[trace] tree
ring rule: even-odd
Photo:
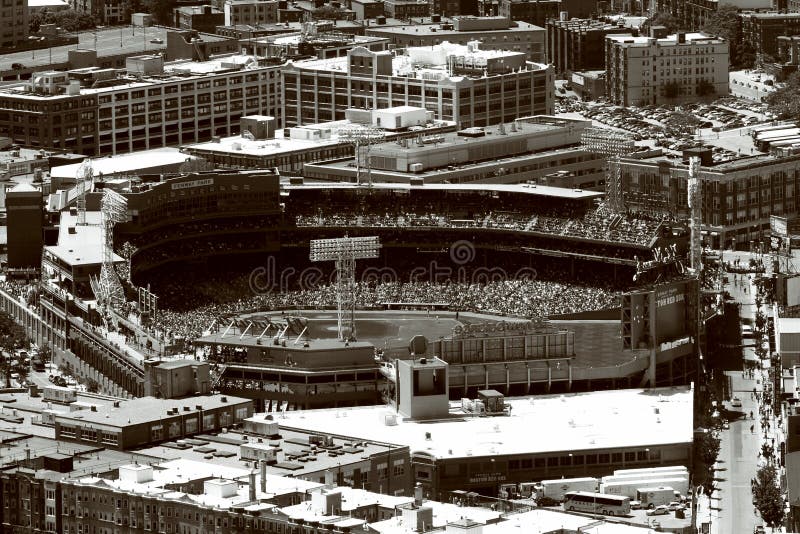
[[[730,59],[730,65],[740,66],[739,50],[740,32],[740,25],[737,8],[732,5],[721,5],[708,17],[702,31],[708,35],[715,36],[725,39],[729,43]]]
[[[767,98],[768,110],[773,113],[780,119],[800,119],[800,72],[795,72],[788,77],[784,86],[771,93]]]
[[[643,34],[648,35],[652,26],[662,26],[666,27],[668,33],[670,34],[674,33],[684,26],[682,24],[674,15],[668,12],[659,12],[650,17],[642,23],[641,28]]]
[[[673,98],[677,97],[680,93],[682,86],[682,84],[678,82],[667,82],[664,86],[664,93],[667,98]]]
[[[316,20],[342,20],[346,19],[346,10],[328,5],[325,5],[312,11],[312,17]]]
[[[186,173],[199,172],[210,171],[214,170],[214,165],[202,158],[190,158],[180,166],[179,171],[181,173]]]
[[[152,15],[156,24],[170,26],[174,26],[174,18],[173,11],[176,4],[176,0],[145,0],[143,4],[144,8]]]
[[[91,378],[87,378],[85,382],[86,387],[86,391],[89,393],[98,393],[99,391],[99,386],[98,382]]]
[[[93,16],[90,13],[69,9],[52,12],[45,10],[39,13],[32,14],[29,20],[29,30],[32,34],[38,32],[42,24],[54,24],[69,32],[73,32],[95,28],[97,24]]]
[[[15,350],[23,347],[27,345],[27,338],[24,329],[15,322],[6,312],[0,311],[0,371],[5,375],[6,387],[11,387],[11,374],[17,372],[17,366],[12,365],[15,354]]]
[[[778,485],[776,468],[770,464],[760,468],[757,472],[753,489],[754,504],[767,525],[773,528],[782,524],[784,513],[784,500]]]
[[[714,84],[708,80],[704,79],[699,81],[698,82],[696,88],[697,96],[705,96],[712,95],[715,91]]]

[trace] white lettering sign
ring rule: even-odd
[[[172,184],[172,190],[177,190],[191,188],[214,185],[214,178],[209,178],[207,179],[195,180],[186,182],[176,183]]]

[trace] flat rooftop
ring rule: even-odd
[[[77,225],[77,215],[73,215],[68,211],[62,211],[60,217],[58,239],[58,245],[46,246],[45,250],[70,266],[77,266],[101,264],[103,260],[103,242],[101,228],[102,215],[100,211],[86,211],[86,225]],[[114,262],[120,262],[124,260],[114,253]],[[74,233],[70,232],[70,228],[74,228]]]
[[[405,25],[372,25],[366,28],[368,35],[386,35],[403,34],[412,37],[435,36],[446,36],[473,33],[489,34],[498,33],[517,33],[522,32],[545,31],[542,27],[525,22],[519,21],[511,22],[508,28],[487,28],[459,30],[454,29],[450,30],[446,29],[442,29],[442,23],[410,24],[410,26],[406,20]],[[444,19],[442,22],[446,24],[448,21]]]
[[[250,140],[239,135],[221,138],[217,141],[213,141],[184,145],[181,149],[209,153],[239,155],[239,154],[256,157],[262,157],[314,150],[349,142],[339,138],[339,129],[346,129],[364,127],[364,125],[346,120],[322,123],[302,126],[296,128],[307,130],[321,129],[330,131],[330,137],[322,139],[306,139],[287,137],[282,129],[276,129],[274,138]],[[454,126],[455,122],[438,120],[424,127],[429,130],[435,130]],[[395,136],[406,131],[396,132],[384,130],[386,137],[390,139]],[[412,110],[416,110],[421,108],[408,107]]]
[[[468,58],[476,65],[495,59],[518,57],[524,57],[525,53],[503,50],[476,50],[469,52],[466,45],[455,44],[444,41],[443,43],[429,47],[409,47],[405,49],[406,54],[400,55],[392,55],[392,76],[407,76],[412,73],[417,72],[426,79],[434,79],[438,76],[442,79],[460,80],[468,76],[462,75],[448,75],[447,57],[451,55]],[[312,59],[292,63],[297,69],[348,73],[349,56],[341,56],[336,58]],[[546,65],[526,62],[524,68],[547,69]],[[378,53],[392,54],[387,51]]]
[[[619,35],[610,35],[606,36],[606,40],[611,40],[622,43],[628,43],[640,45],[645,44],[649,44],[652,38],[645,36],[639,36],[635,37],[630,35],[621,34]],[[726,41],[716,37],[707,35],[703,33],[692,32],[685,34],[686,43],[689,44],[695,41],[722,43]],[[670,45],[677,44],[677,34],[672,34],[664,38],[654,39],[658,44],[665,45]]]
[[[203,410],[210,410],[252,402],[251,400],[232,396],[214,395],[192,397],[187,399],[161,399],[154,397],[143,397],[123,400],[119,400],[119,407],[115,407],[110,400],[105,403],[99,403],[97,411],[83,410],[65,413],[56,415],[56,419],[62,421],[71,421],[76,420],[82,422],[101,424],[117,427],[122,427],[144,423],[163,418],[169,410],[176,408],[179,414],[197,411],[196,406],[201,405]],[[184,407],[190,408],[187,412]]]
[[[205,506],[225,509],[244,503],[252,502],[249,497],[249,476],[252,469],[231,467],[214,463],[180,458],[157,463],[153,468],[153,480],[145,482],[137,482],[129,480],[89,477],[75,479],[80,485],[92,485],[101,484],[134,494],[158,495],[161,499],[172,500],[189,500]],[[257,500],[273,498],[277,496],[299,492],[303,493],[323,487],[322,484],[286,477],[267,474],[266,487],[268,491],[262,492],[260,488],[260,476],[256,477],[257,483],[256,496]],[[190,481],[204,479],[212,481],[221,479],[238,483],[235,494],[229,497],[220,497],[206,493],[198,494],[188,494],[167,488],[168,485],[186,483]],[[274,509],[275,505],[263,505]]]
[[[80,87],[80,95],[97,94],[116,91],[122,89],[144,88],[159,84],[180,81],[188,81],[190,76],[202,77],[239,71],[259,65],[258,59],[254,56],[232,54],[205,61],[178,60],[163,64],[163,73],[150,75],[136,75],[124,74],[112,79],[98,87]],[[31,92],[29,81],[20,80],[12,82],[5,86],[0,91],[18,98],[34,100],[49,100],[70,98],[64,93],[54,94]],[[64,75],[59,71],[54,71],[55,74]],[[90,72],[94,69],[89,69],[84,72]]]
[[[348,408],[286,412],[279,422],[282,428],[351,436],[358,439],[377,440],[409,446],[412,453],[422,451],[442,460],[478,456],[530,454],[575,450],[603,450],[626,447],[643,447],[672,444],[690,444],[693,439],[693,392],[688,388],[661,388],[652,390],[634,389],[505,399],[511,407],[509,416],[475,418],[463,412],[459,402],[450,403],[450,420],[418,422],[402,419],[394,427],[381,424],[382,415],[396,412],[385,406]],[[547,428],[548,432],[531,433],[531,428]],[[433,436],[430,440],[426,439],[427,432]]]
[[[230,468],[248,469],[253,461],[241,459],[241,444],[248,444],[258,447],[275,448],[277,464],[266,467],[268,473],[277,476],[291,476],[301,479],[305,477],[319,480],[320,474],[327,470],[358,463],[373,455],[398,450],[400,446],[385,443],[381,440],[372,441],[343,438],[334,438],[332,449],[312,448],[309,442],[310,432],[281,428],[279,438],[270,438],[231,432],[216,435],[206,434],[140,449],[136,452],[150,456],[172,459],[186,459],[201,462],[206,461],[212,463]],[[283,423],[283,415],[273,414],[275,422]],[[261,414],[255,419],[263,419],[265,414]],[[328,450],[333,450],[336,454],[329,454]]]
[[[92,168],[95,176],[111,176],[124,173],[132,174],[150,169],[174,165],[179,165],[196,157],[183,153],[177,148],[164,147],[156,149],[148,150],[102,158],[91,158]],[[52,178],[74,180],[82,163],[75,163],[51,168],[50,174]]]
[[[103,57],[115,55],[134,55],[138,53],[152,53],[166,50],[166,39],[168,28],[155,26],[151,27],[133,27],[128,26],[121,28],[100,29],[90,32],[82,32],[77,34],[79,40],[77,45],[73,44],[35,50],[31,50],[9,53],[0,55],[0,71],[12,71],[12,65],[16,63],[24,65],[26,69],[41,70],[50,65],[67,63],[68,59],[68,52],[75,49],[96,50],[98,57]],[[150,43],[155,39],[161,39],[162,43]],[[203,38],[213,39],[211,35],[203,34]]]

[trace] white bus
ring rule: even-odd
[[[630,515],[630,498],[626,496],[612,495],[599,493],[581,492],[566,492],[563,506],[565,511],[573,511],[593,513],[599,513],[611,516],[625,516]]]

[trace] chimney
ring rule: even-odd
[[[423,489],[421,483],[416,483],[414,490],[414,504],[417,506],[421,506],[423,503]]]
[[[260,465],[260,488],[262,493],[266,493],[266,474],[267,460],[261,460]]]
[[[256,470],[252,469],[249,475],[249,502],[256,502]]]

